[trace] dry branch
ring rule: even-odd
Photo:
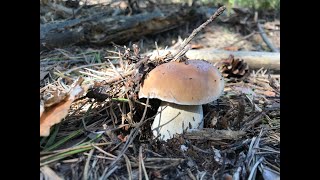
[[[223,13],[226,8],[225,6],[222,6],[204,23],[197,28],[193,30],[193,31],[189,37],[185,40],[184,40],[180,46],[179,51],[177,51],[177,53],[173,55],[173,61],[177,60],[179,57],[183,55],[184,50],[187,44],[202,30],[210,23],[216,19],[219,16]]]
[[[185,54],[187,58],[192,59],[202,59],[210,62],[211,63],[215,63],[223,59],[227,59],[231,53],[236,58],[242,59],[249,65],[250,69],[254,69],[256,70],[261,68],[273,70],[273,71],[278,72],[280,71],[280,53],[270,52],[266,52],[244,51],[233,51],[217,50],[213,48],[203,48],[205,49],[190,50]],[[161,55],[161,56],[166,54],[170,51],[171,52],[175,52],[176,50],[159,50],[159,54]],[[152,54],[151,58],[158,53],[156,50]]]
[[[259,69],[263,67],[264,69],[268,69],[276,71],[280,71],[280,53],[269,52],[265,52],[243,51],[232,51],[216,50],[209,48],[208,49],[194,50],[189,50],[186,54],[187,57],[191,59],[203,59],[208,61],[212,63],[216,63],[222,59],[224,59],[228,58],[230,54],[233,54],[235,58],[243,59],[248,64],[251,69]]]
[[[130,40],[135,40],[145,35],[154,34],[173,29],[186,23],[198,19],[206,12],[189,7],[191,8],[169,8],[162,10],[157,9],[151,12],[145,12],[131,16],[121,16],[111,17],[106,14],[98,14],[88,18],[69,20],[53,24],[40,25],[40,44],[41,50],[54,48],[80,43],[100,45],[110,44],[112,42],[119,43],[123,43]]]
[[[274,46],[269,39],[261,26],[260,22],[259,24],[258,22],[257,26],[261,36],[263,40],[270,49],[274,52],[279,52],[279,50],[275,47]]]

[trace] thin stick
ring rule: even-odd
[[[151,105],[148,105],[139,101],[135,100],[134,99],[135,103],[137,103],[147,107],[151,108]]]
[[[108,172],[105,176],[104,179],[108,179],[108,178],[114,171],[118,169],[118,166],[116,166]]]
[[[180,161],[181,162],[185,160],[181,158],[180,158],[146,158],[145,161]]]
[[[120,51],[121,50],[118,50],[119,56],[118,55],[119,61],[119,62],[121,69],[124,69],[124,65]]]
[[[105,80],[106,78],[105,77],[97,76],[97,75],[86,72],[82,71],[79,71],[79,73],[86,75],[91,76],[97,79],[101,80]]]
[[[255,175],[256,169],[260,163],[264,160],[264,157],[261,157],[254,165],[252,169],[251,170],[250,174],[248,178],[248,180],[252,180],[254,175]]]
[[[219,16],[223,13],[226,8],[225,6],[222,6],[204,23],[197,28],[193,30],[193,31],[189,37],[184,41],[182,43],[180,46],[179,50],[173,55],[173,61],[176,61],[179,57],[183,55],[181,53],[187,44],[202,30],[210,23],[216,19]]]
[[[146,115],[148,105],[147,107],[148,104],[149,106],[149,97],[148,95],[146,102],[147,105],[145,106],[144,110],[143,115],[140,121],[141,123],[143,121]]]
[[[101,159],[113,160],[116,158],[111,158],[103,156],[95,155],[93,155],[93,157]],[[83,153],[84,155],[89,156],[89,154],[87,153]],[[78,160],[77,159],[77,161],[78,161]],[[75,160],[75,162],[76,162],[76,161]]]
[[[131,164],[128,157],[126,157],[128,156],[124,154],[123,156],[124,156],[126,163],[128,174],[128,180],[132,180],[132,169]]]
[[[104,72],[98,71],[88,68],[84,68],[84,69],[92,72],[99,75],[108,75],[108,74]]]
[[[261,148],[254,148],[256,149],[268,151],[274,153],[280,154],[280,151],[272,150],[273,149]]]
[[[193,145],[192,144],[192,148],[198,151],[208,154],[212,153],[213,152],[203,150]]]
[[[131,131],[128,137],[128,141],[126,141],[126,143],[121,151],[115,160],[111,163],[109,167],[106,167],[106,168],[103,173],[101,177],[100,176],[100,180],[106,179],[105,178],[105,177],[109,169],[114,165],[115,165],[116,162],[120,160],[120,159],[126,151],[129,146],[132,142],[134,138],[135,138],[139,131],[138,130],[140,126],[137,126],[136,128]],[[143,124],[142,122],[141,125]]]
[[[120,74],[119,72],[116,68],[111,62],[109,59],[107,59],[111,66],[115,73],[116,72],[118,75],[118,77],[119,75],[122,80],[123,82],[124,80],[124,79],[122,75],[121,76],[121,72]]]
[[[136,70],[135,68],[134,70],[132,70],[121,75],[122,76],[117,76],[106,81],[105,80],[106,84],[108,84],[113,83],[120,80],[125,77],[132,75]]]
[[[270,170],[278,174],[280,173],[280,168],[279,168],[274,165],[270,163],[265,159],[264,159],[263,163],[264,162],[268,165],[275,169],[276,170],[274,170],[270,168]]]
[[[90,160],[93,154],[94,150],[95,149],[91,149],[88,156],[84,169],[83,178],[83,180],[85,180],[89,179],[88,176],[89,166]]]
[[[142,180],[142,160],[141,156],[142,156],[141,146],[140,145],[139,152],[139,164],[138,168],[139,176],[139,180]]]
[[[79,159],[81,158],[77,158],[73,159],[63,160],[60,162],[67,163],[72,163],[79,162]],[[88,154],[88,153],[87,152],[87,154]]]
[[[222,166],[220,172],[221,170],[219,177],[219,179],[222,179],[224,173],[225,167],[226,163],[225,165],[226,157],[226,153],[223,153],[223,159]]]
[[[148,152],[149,152],[158,157],[163,157],[163,156],[157,153],[147,149],[144,150]],[[171,158],[170,157],[170,159],[171,159]]]
[[[77,67],[76,67],[65,72],[62,74],[66,75],[76,70],[84,68],[96,66],[107,65],[107,63],[103,62],[105,63],[102,63],[90,64]]]
[[[174,163],[167,165],[163,166],[165,165],[154,166],[150,165],[146,165],[145,167],[151,169],[159,169],[160,172],[168,168],[176,166],[180,163],[178,162],[174,162]]]
[[[280,51],[276,48],[274,46],[270,41],[267,36],[263,29],[264,28],[262,28],[260,23],[257,23],[258,30],[260,31],[260,34],[263,40],[270,49],[274,52],[278,52]]]
[[[147,172],[144,164],[142,152],[142,146],[140,146],[139,151],[139,159],[141,160],[139,160],[141,164],[142,169],[144,173],[145,177],[146,180],[149,180]]]
[[[97,146],[96,146],[92,144],[92,146],[101,152],[110,157],[115,158],[116,158],[116,156],[103,150]]]
[[[63,55],[68,58],[73,60],[76,59],[80,59],[81,57],[74,56],[68,55],[71,53],[65,50],[56,48],[58,49],[55,49],[58,51]]]
[[[132,130],[131,131],[128,137],[128,139],[125,144],[124,146],[116,158],[110,165],[108,168],[107,166],[103,173],[101,177],[100,176],[100,180],[103,180],[105,177],[109,169],[115,165],[115,163],[119,161],[120,159],[124,154],[128,148],[129,146],[133,141],[139,132],[138,129],[148,120],[150,119],[143,120],[145,119],[141,118],[140,122],[136,124],[139,124]],[[148,106],[145,106],[145,110],[147,107]]]

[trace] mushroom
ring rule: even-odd
[[[224,85],[224,80],[219,70],[207,61],[199,60],[188,60],[187,63],[183,62],[170,62],[159,65],[150,72],[141,84],[139,94],[139,98],[156,98],[162,101],[161,103],[151,128],[154,136],[156,137],[160,135],[160,139],[165,140],[172,138],[174,134],[180,134],[187,130],[199,128],[203,128],[203,112],[202,105],[213,101],[219,98],[219,96],[223,93]]]

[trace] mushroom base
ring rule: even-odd
[[[155,118],[151,128],[154,136],[156,137],[160,134],[159,139],[166,140],[172,138],[174,134],[181,134],[186,131],[193,129],[203,128],[203,112],[202,105],[180,105],[166,102],[162,102],[158,109],[158,113]]]

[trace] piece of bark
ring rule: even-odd
[[[136,40],[145,35],[154,34],[169,30],[203,17],[204,12],[203,12],[191,7],[189,8],[170,8],[161,10],[157,9],[151,12],[145,12],[130,16],[121,16],[111,17],[106,14],[99,14],[88,18],[80,19],[74,19],[52,24],[40,25],[40,50],[62,47],[73,44],[81,43],[99,45],[104,45],[112,43],[110,42],[119,43],[123,43],[129,41]]]

